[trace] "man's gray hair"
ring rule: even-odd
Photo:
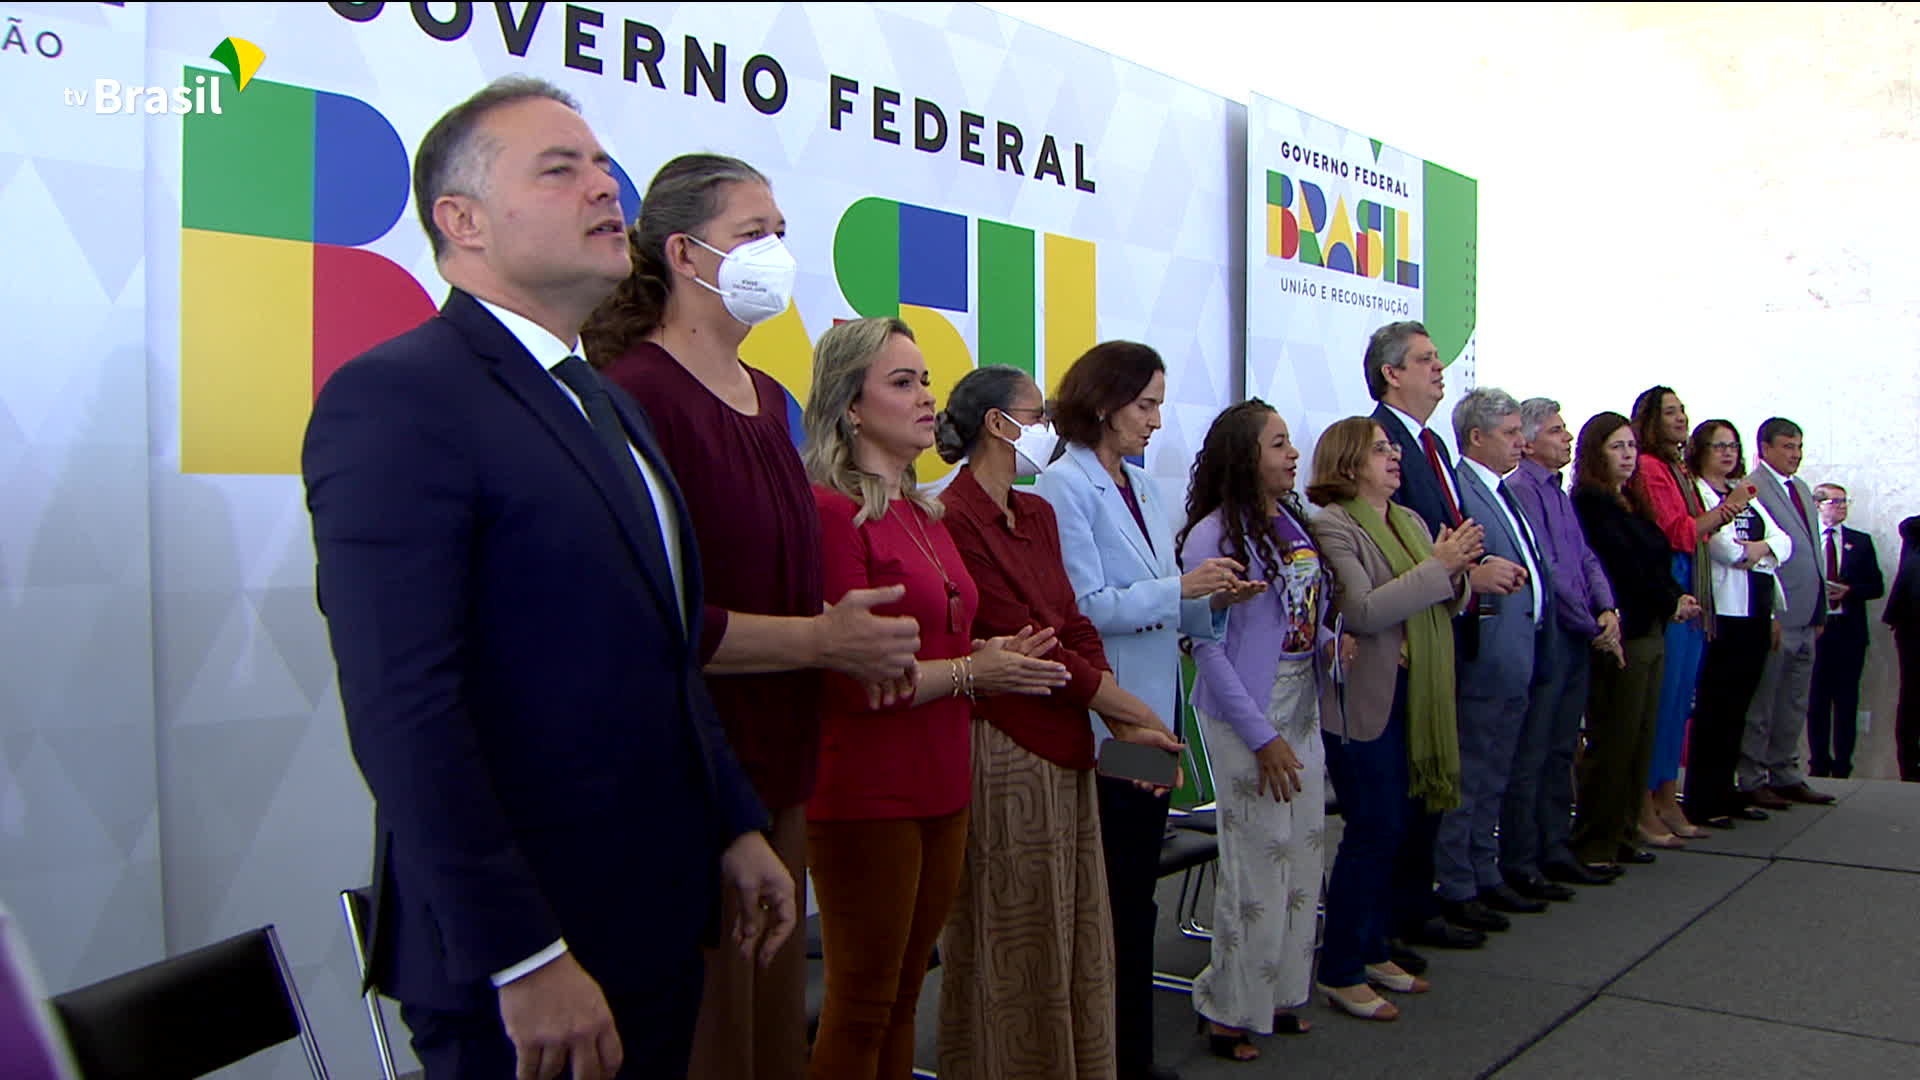
[[[1520,405],[1510,394],[1496,388],[1478,388],[1466,394],[1453,410],[1453,423],[1457,447],[1463,454],[1469,444],[1469,433],[1476,430],[1492,432],[1504,417],[1520,412]]]
[[[1538,437],[1548,418],[1563,411],[1559,402],[1543,397],[1535,397],[1521,402],[1519,409],[1522,419],[1522,435],[1529,443]]]

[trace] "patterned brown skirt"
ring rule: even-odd
[[[1094,774],[1061,768],[1027,751],[994,726],[976,718],[972,728],[973,794],[971,827],[959,890],[943,935],[938,1073],[945,1080],[1022,1080],[1026,1078],[1109,1080],[1115,1077],[1112,943]]]

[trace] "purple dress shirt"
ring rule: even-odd
[[[1560,474],[1553,472],[1525,457],[1506,481],[1538,537],[1544,538],[1545,555],[1551,568],[1559,620],[1566,630],[1590,639],[1599,633],[1597,614],[1615,608],[1613,592],[1599,561],[1586,542],[1568,495],[1562,487]]]

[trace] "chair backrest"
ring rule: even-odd
[[[52,1005],[66,1029],[79,1069],[86,1080],[183,1080],[200,1077],[292,1039],[300,1038],[315,1080],[325,1080],[326,1073],[273,927],[268,926],[52,998]]]

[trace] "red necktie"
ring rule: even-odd
[[[1785,483],[1797,512],[1805,522],[1811,524],[1812,518],[1808,515],[1803,501],[1793,481],[1789,478]]]
[[[1422,427],[1421,440],[1431,466],[1441,486],[1450,517],[1449,526],[1458,528],[1464,520],[1454,497],[1452,487],[1436,436],[1428,429]]]

